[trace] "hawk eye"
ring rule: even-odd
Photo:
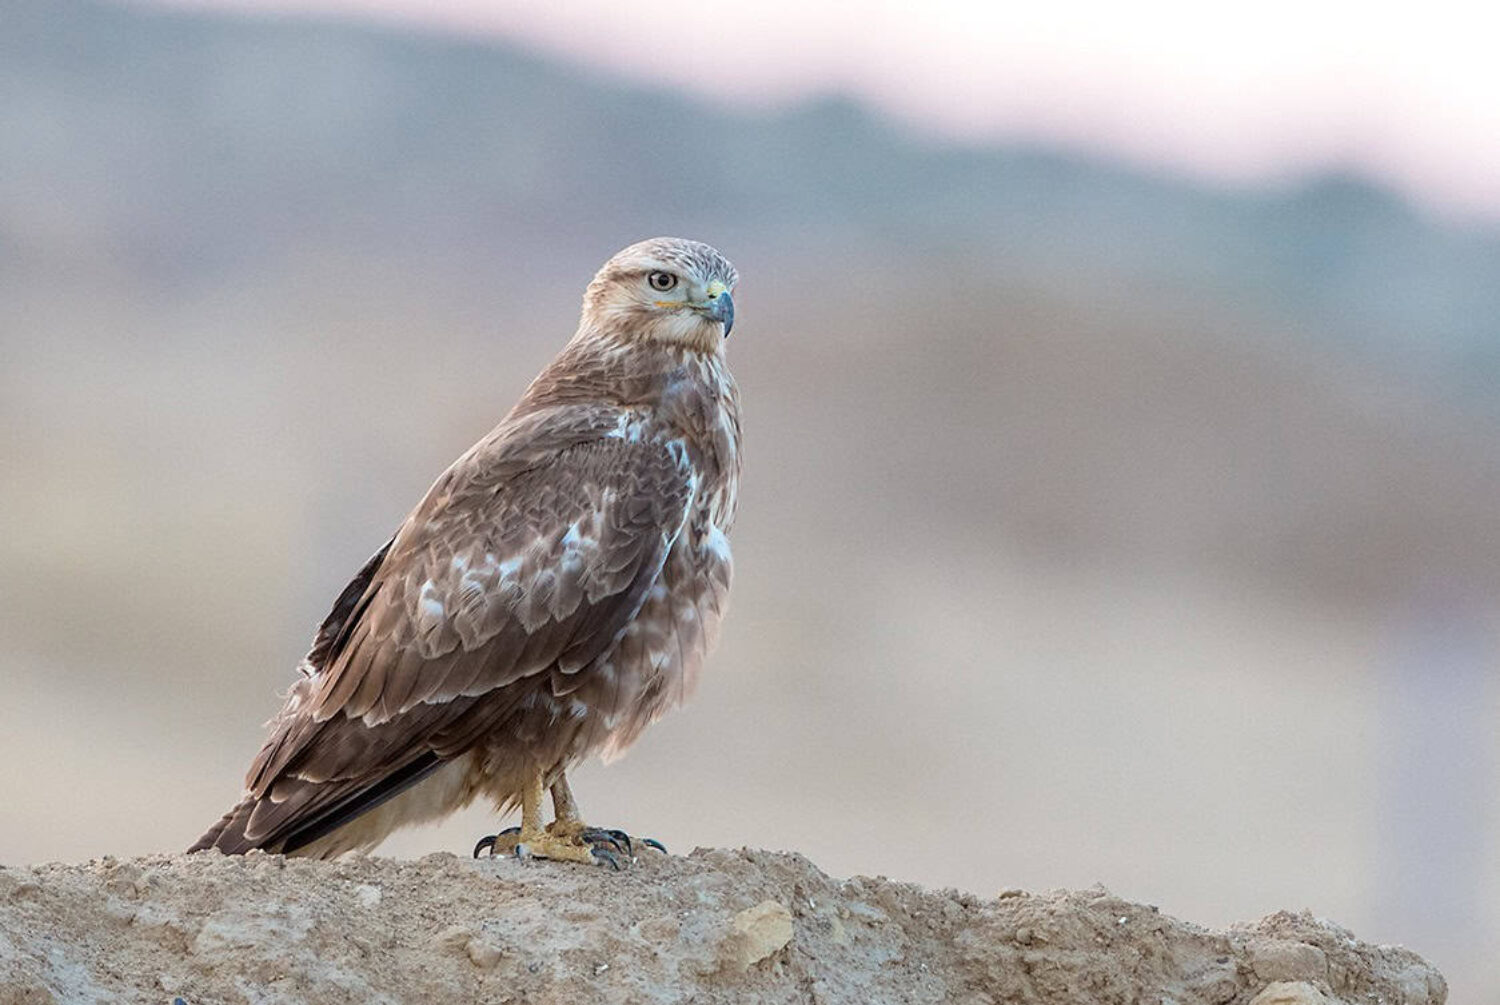
[[[653,289],[660,292],[665,292],[674,288],[678,282],[678,278],[674,275],[661,271],[656,271],[649,274],[648,281]]]

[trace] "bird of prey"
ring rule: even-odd
[[[616,755],[692,690],[725,611],[732,570],[729,542],[741,466],[739,397],[723,353],[734,319],[735,269],[718,251],[700,242],[659,237],[630,246],[607,261],[586,288],[578,331],[497,426],[451,465],[336,599],[247,774],[245,796],[189,850],[266,851],[322,857],[371,848],[398,826],[439,818],[485,796],[501,811],[520,805],[522,825],[480,842],[494,853],[515,851],[558,860],[614,864],[621,834],[585,826],[569,789],[565,772],[590,754]],[[544,827],[542,800],[550,788],[556,818]]]

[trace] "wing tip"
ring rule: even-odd
[[[248,796],[224,814],[222,818],[198,839],[186,852],[193,853],[215,849],[224,854],[243,854],[261,846],[256,842],[251,840],[246,833],[250,818],[257,800],[252,796]]]

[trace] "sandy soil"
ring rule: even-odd
[[[1275,1005],[1442,1005],[1447,985],[1435,969],[1406,949],[1365,944],[1329,921],[1284,912],[1224,931],[1208,931],[1096,889],[1035,894],[1007,889],[993,900],[868,877],[836,881],[796,854],[701,849],[684,858],[647,852],[625,872],[515,859],[475,862],[440,853],[413,862],[374,858],[322,863],[268,856],[178,855],[0,869],[0,1004],[61,1002],[254,1003],[320,1002],[649,1003],[787,1002],[810,1003],[1191,1003]]]

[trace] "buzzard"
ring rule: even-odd
[[[586,287],[578,331],[501,422],[441,475],[391,538],[367,561],[332,605],[246,778],[246,794],[189,850],[265,851],[324,857],[374,846],[397,827],[441,817],[483,796],[503,812],[520,804],[522,825],[481,841],[480,848],[616,866],[623,834],[585,826],[569,789],[565,772],[590,754],[616,755],[692,690],[725,611],[731,575],[730,532],[741,470],[739,396],[723,354],[734,319],[735,269],[718,251],[700,242],[659,237],[630,246],[609,260]],[[550,789],[556,819],[543,827],[542,795]]]

